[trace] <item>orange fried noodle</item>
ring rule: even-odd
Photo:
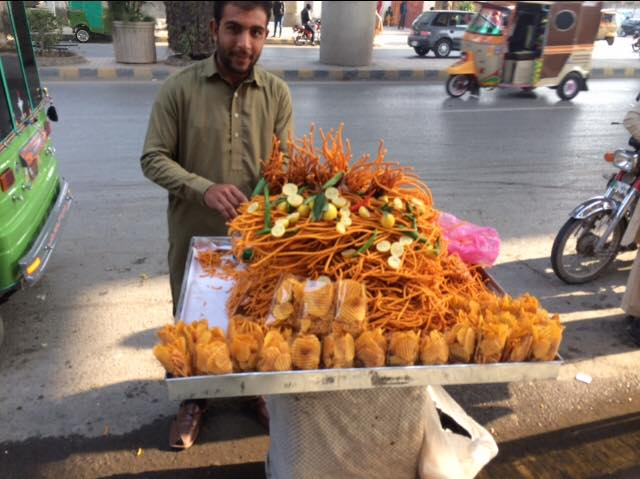
[[[430,190],[409,169],[385,160],[386,151],[382,142],[375,158],[367,156],[352,161],[350,143],[342,140],[342,125],[338,130],[325,133],[320,130],[321,148],[314,147],[314,129],[300,140],[289,139],[286,159],[275,139],[272,156],[263,165],[263,173],[269,189],[270,219],[266,213],[265,194],[259,194],[241,206],[239,214],[230,224],[230,235],[234,238],[233,249],[235,256],[247,260],[245,269],[239,272],[228,305],[230,315],[240,313],[262,323],[267,317],[279,279],[286,273],[312,279],[325,275],[333,280],[347,278],[362,282],[367,286],[369,326],[393,330],[436,329],[442,331],[455,321],[450,304],[463,298],[473,298],[488,291],[479,274],[465,266],[457,256],[449,256],[438,222],[438,212],[434,207]],[[317,202],[330,202],[319,198],[327,191],[327,182],[337,179],[335,185],[351,212],[344,233],[338,225],[343,216],[331,218],[314,216],[314,208],[324,215]],[[396,243],[404,240],[403,252],[395,269],[390,262],[390,254],[380,243]],[[282,192],[283,185],[295,183],[305,204],[288,206],[288,195]],[[288,224],[283,235],[276,234],[278,220]],[[383,225],[382,217],[390,213],[394,219],[394,225]],[[408,234],[413,240],[409,245]]]

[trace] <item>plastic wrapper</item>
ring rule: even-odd
[[[475,354],[474,362],[479,363],[496,363],[501,360],[505,347],[506,341],[509,335],[510,327],[504,323],[486,323],[481,326]]]
[[[353,366],[355,354],[355,343],[352,335],[348,333],[341,334],[335,333],[324,337],[322,344],[322,354],[324,367],[329,368],[349,368]]]
[[[397,331],[390,334],[388,353],[388,359],[387,364],[390,366],[411,366],[416,363],[418,356],[420,337],[419,333],[414,331]]]
[[[495,228],[478,226],[461,220],[453,215],[446,213],[441,213],[438,221],[442,229],[444,237],[447,241],[449,254],[457,254],[466,264],[475,265],[490,266],[494,264],[499,254],[500,248],[500,238]]]
[[[468,323],[463,322],[455,325],[444,334],[449,347],[449,361],[455,363],[469,363],[473,357],[476,346],[477,336],[473,327]]]
[[[298,329],[300,333],[305,334],[325,335],[331,333],[335,312],[335,285],[327,278],[321,278],[317,280],[307,280],[304,285],[303,296],[303,310]]]
[[[543,324],[534,324],[533,329],[533,343],[531,349],[531,359],[537,361],[551,361],[556,357],[562,338],[563,328],[560,323],[558,316],[555,316]]]
[[[449,356],[449,348],[446,340],[443,334],[435,329],[429,332],[423,331],[421,340],[419,356],[421,364],[426,365],[438,365],[447,364]]]
[[[302,370],[310,370],[319,368],[321,356],[321,343],[317,336],[310,334],[302,334],[295,338],[292,345],[292,361],[294,368]]]
[[[355,337],[359,335],[366,329],[367,321],[367,298],[365,285],[357,281],[347,279],[338,281],[337,286],[336,310],[334,324],[334,331],[348,333]]]
[[[275,290],[273,303],[269,314],[264,325],[268,327],[284,327],[291,328],[295,327],[298,323],[302,308],[302,304],[304,284],[300,279],[293,275],[285,275],[281,280]]]
[[[385,365],[387,346],[387,341],[381,328],[365,331],[358,337],[355,343],[356,351],[357,365],[364,367],[381,367]]]

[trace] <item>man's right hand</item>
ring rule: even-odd
[[[237,216],[237,209],[241,203],[247,201],[246,197],[238,188],[233,185],[227,184],[216,184],[208,188],[204,196],[204,201],[207,207],[218,211],[228,222]]]

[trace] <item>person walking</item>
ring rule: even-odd
[[[407,1],[402,1],[400,5],[400,13],[398,26],[398,30],[404,29],[405,27],[407,11]]]
[[[271,156],[274,135],[280,140],[281,149],[285,153],[289,133],[292,128],[292,105],[290,91],[285,82],[256,65],[268,35],[268,26],[273,7],[271,1],[219,1],[214,3],[214,17],[210,26],[216,49],[212,56],[188,67],[169,78],[162,86],[153,105],[140,163],[145,176],[168,191],[169,273],[174,315],[176,311],[191,239],[195,236],[227,236],[227,222],[234,218],[241,203],[246,201],[261,175],[261,161]],[[198,435],[206,401],[183,401],[170,431],[170,446],[177,448],[189,448]],[[260,412],[265,413],[264,403],[256,402]]]
[[[274,1],[273,6],[274,26],[273,37],[275,37],[279,27],[278,37],[281,37],[282,33],[282,21],[284,16],[285,10],[285,6],[283,1]]]

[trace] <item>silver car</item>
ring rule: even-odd
[[[420,56],[425,56],[430,50],[434,51],[435,56],[439,58],[448,56],[452,50],[460,50],[461,41],[467,27],[474,17],[474,13],[471,12],[451,10],[431,10],[423,13],[415,19],[412,25],[412,32],[408,37],[408,45],[414,48],[415,52]]]

